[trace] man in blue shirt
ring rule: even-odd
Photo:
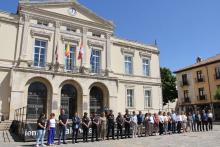
[[[202,130],[205,131],[205,127],[206,127],[206,131],[208,131],[208,116],[206,112],[204,111],[206,110],[202,110],[202,114],[201,118],[202,122]]]
[[[68,122],[68,117],[65,113],[65,110],[63,109],[61,109],[61,114],[59,116],[59,140],[58,144],[60,145],[61,141],[61,137],[63,141],[63,144],[67,144],[66,139],[66,130]]]
[[[139,115],[138,113],[137,117],[138,131],[138,137],[142,137],[143,130],[141,129],[143,129],[143,125],[144,117],[141,111],[139,111]]]

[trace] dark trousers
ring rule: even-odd
[[[73,143],[77,143],[78,134],[79,130],[78,128],[76,129],[75,127],[71,129],[73,130],[72,137],[72,141]]]
[[[128,138],[126,137],[130,138],[130,124],[126,123],[125,124],[125,138]]]
[[[192,125],[191,127],[192,131],[196,131],[196,122],[194,121],[193,120]]]
[[[181,128],[182,124],[181,121],[178,121],[177,124],[177,132],[180,133],[181,133]]]
[[[212,130],[213,129],[213,125],[212,122],[213,122],[212,118],[208,118],[208,124],[209,130]]]
[[[202,121],[202,130],[205,131],[205,130],[208,131],[208,122],[206,121]]]
[[[168,132],[171,132],[172,130],[172,123],[170,122],[168,122]]]
[[[164,128],[163,123],[159,122],[159,135],[162,135],[164,130]]]
[[[197,131],[202,131],[201,122],[202,121],[197,121]]]
[[[114,139],[114,125],[108,125],[107,138],[108,140],[109,138],[110,130],[112,134],[112,139]]]
[[[176,122],[174,122],[176,121],[172,122],[172,132],[175,133],[176,131]]]
[[[122,126],[118,124],[117,127],[117,139],[119,139],[119,133],[120,135],[122,140],[123,136],[122,138]]]
[[[59,143],[61,143],[61,139],[62,139],[64,144],[66,141],[66,127],[64,126],[59,126]]]
[[[89,128],[85,127],[83,127],[83,142],[87,141],[86,142],[88,141],[88,134]]]
[[[92,125],[92,136],[91,140],[93,143],[94,139],[94,134],[96,138],[96,141],[98,141],[98,128],[95,124],[93,127]]]

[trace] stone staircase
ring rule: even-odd
[[[9,131],[11,123],[13,122],[9,120],[5,120],[7,121],[2,121],[0,124],[0,143],[5,142],[14,142],[14,141]]]

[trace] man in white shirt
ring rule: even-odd
[[[164,130],[164,126],[163,128],[164,122],[164,115],[163,117],[161,110],[159,113],[159,120],[160,118],[159,127],[159,135],[162,135]]]
[[[213,114],[210,109],[209,111],[208,109],[208,124],[209,130],[212,130],[213,128],[212,121],[213,123]]]
[[[134,110],[133,113],[133,114],[131,118],[132,129],[133,131],[132,132],[133,138],[136,138],[137,136],[137,116]]]
[[[153,114],[152,116],[150,112],[149,115],[149,135],[152,136],[153,134],[154,123],[154,119]]]
[[[177,126],[177,132],[180,133],[181,133],[182,119],[182,117],[178,112],[176,116]]]

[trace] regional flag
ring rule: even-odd
[[[66,46],[65,51],[65,56],[68,57],[70,56],[70,45],[69,42]]]
[[[78,60],[82,60],[83,58],[84,51],[83,47],[83,43],[81,43],[81,44],[78,56]]]

